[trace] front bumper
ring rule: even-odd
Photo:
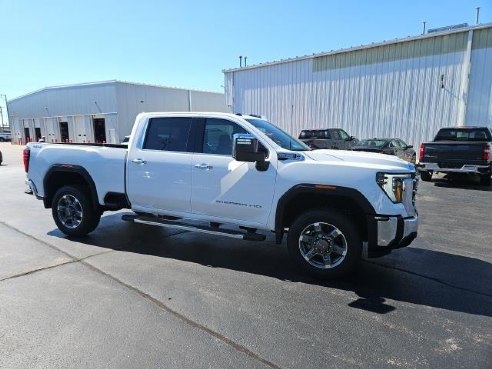
[[[366,253],[367,257],[375,257],[384,255],[390,253],[392,250],[410,245],[413,240],[417,237],[418,223],[418,215],[404,218],[401,216],[373,216],[368,216],[369,236]]]

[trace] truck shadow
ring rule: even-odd
[[[487,186],[481,185],[478,176],[465,175],[461,174],[461,175],[455,174],[457,175],[447,175],[443,177],[439,178],[433,178],[432,183],[437,187],[454,188],[458,188],[466,190],[492,191],[492,186]]]
[[[353,308],[366,310],[383,315],[395,309],[388,300],[393,300],[472,314],[492,317],[492,288],[488,282],[492,279],[492,264],[478,259],[429,250],[411,246],[379,259],[364,260],[359,268],[353,275],[341,280],[319,280],[299,272],[291,262],[285,245],[276,245],[270,236],[267,241],[257,243],[183,231],[168,230],[150,226],[121,222],[121,213],[107,215],[102,218],[100,227],[90,235],[76,241],[86,244],[114,250],[148,255],[194,263],[213,268],[220,268],[266,276],[280,280],[354,292],[359,297],[347,305]],[[58,237],[64,237],[57,229],[49,234]]]

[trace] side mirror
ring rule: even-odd
[[[253,135],[249,134],[233,134],[233,153],[232,155],[235,160],[245,162],[256,162],[256,168],[261,171],[268,169],[268,162],[265,161],[266,157],[266,153],[259,150],[259,144],[257,139]]]

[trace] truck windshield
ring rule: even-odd
[[[284,149],[295,151],[310,151],[311,149],[306,145],[302,142],[292,137],[288,134],[273,124],[267,121],[260,119],[245,119],[250,123],[266,135],[274,142]]]

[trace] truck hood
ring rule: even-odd
[[[330,163],[342,162],[356,166],[366,167],[370,167],[375,169],[379,168],[383,170],[400,171],[408,172],[409,171],[415,172],[415,165],[400,159],[395,156],[382,154],[356,151],[320,149],[322,150],[316,150],[304,152],[305,155],[315,161]]]

